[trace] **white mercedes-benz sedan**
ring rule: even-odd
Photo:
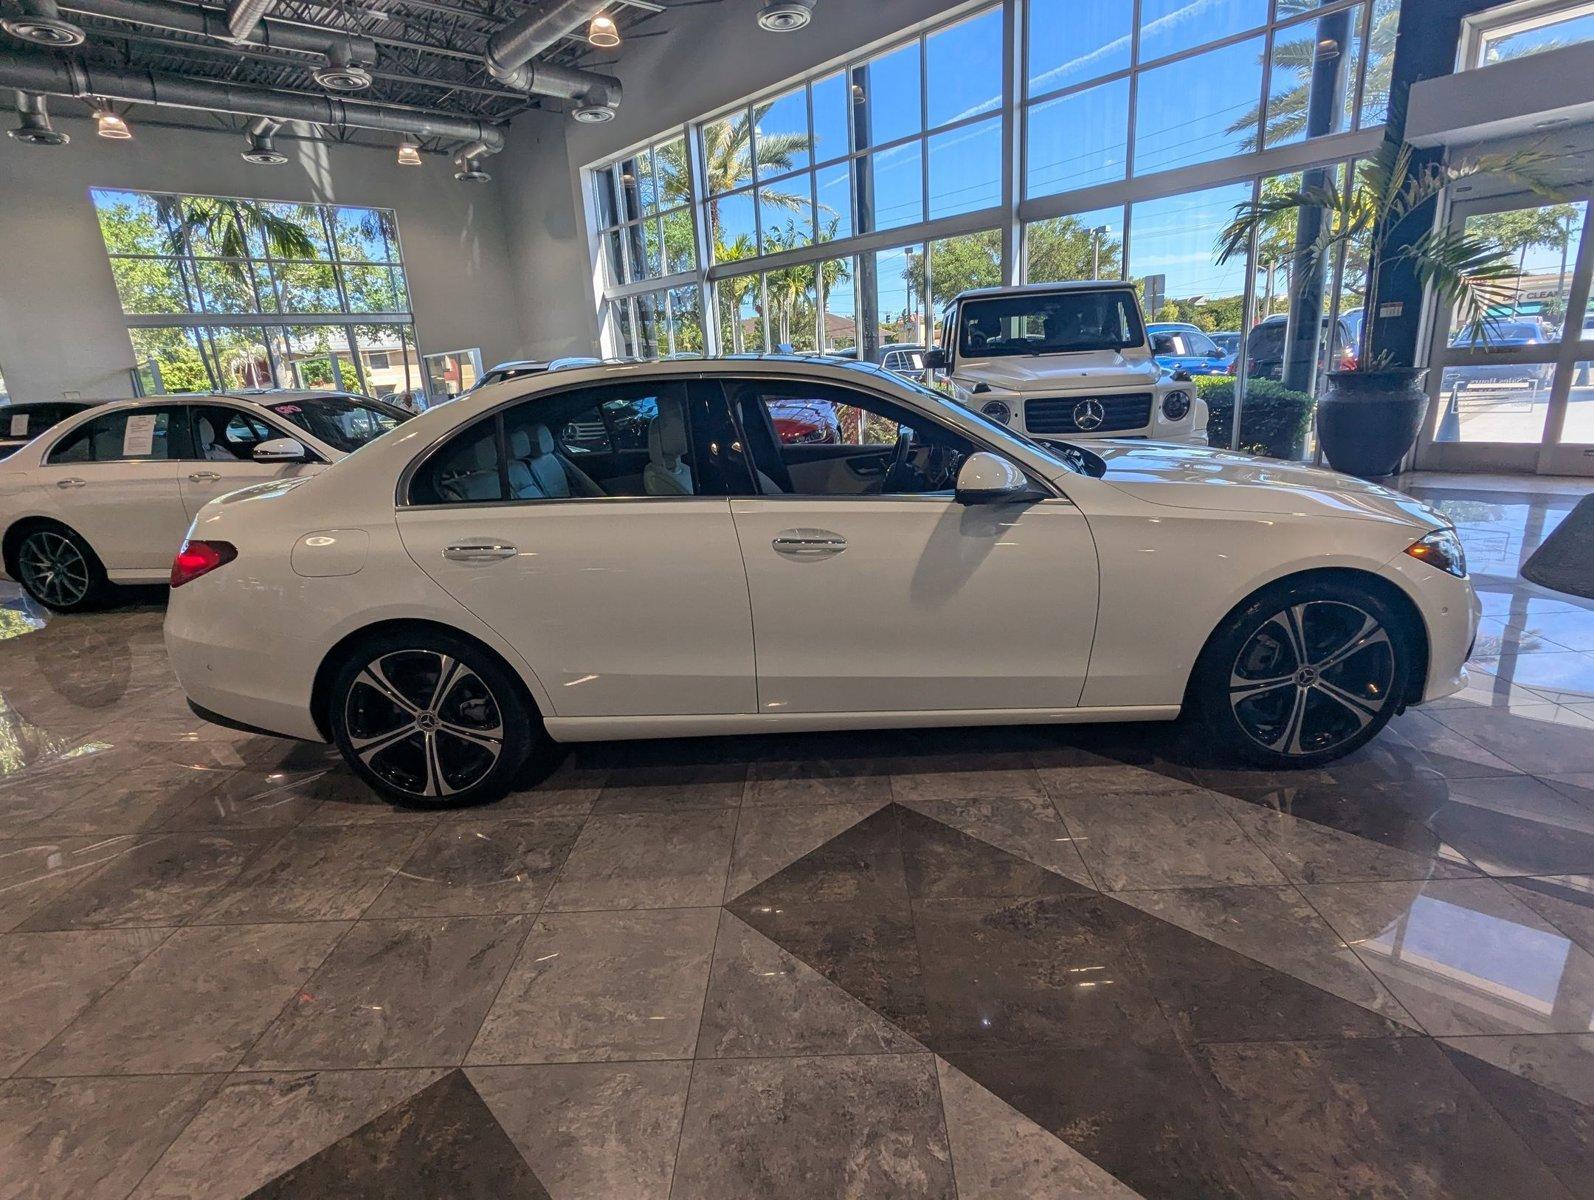
[[[382,402],[338,392],[252,389],[223,394],[172,396],[107,403],[60,422],[0,463],[0,564],[37,600],[55,611],[80,611],[103,600],[107,583],[158,583],[168,579],[172,558],[194,516],[211,499],[252,483],[314,473],[398,425],[411,414]]]
[[[353,770],[379,792],[401,801],[462,803],[499,796],[551,742],[842,728],[1168,720],[1189,709],[1223,745],[1254,761],[1282,766],[1319,764],[1364,744],[1402,707],[1458,691],[1480,613],[1455,532],[1444,516],[1401,494],[1333,473],[1205,449],[1141,441],[1047,444],[1031,441],[939,394],[873,366],[807,359],[736,358],[590,367],[503,382],[421,415],[318,476],[251,486],[202,508],[174,565],[166,638],[172,664],[197,713],[224,725],[337,744]],[[797,402],[822,402],[838,412],[841,442],[783,444],[770,415]]]

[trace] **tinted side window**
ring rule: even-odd
[[[416,504],[480,503],[503,499],[502,478],[499,466],[496,418],[490,418],[468,427],[456,435],[427,460],[411,482],[410,502]]]
[[[72,433],[52,451],[49,461],[53,463],[73,462],[150,461],[168,460],[174,457],[175,423],[173,409],[163,408],[115,412],[92,420]]]
[[[251,461],[255,445],[281,435],[253,415],[224,405],[196,406],[189,408],[192,427],[192,457],[212,461]]]

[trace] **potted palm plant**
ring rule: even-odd
[[[1407,261],[1420,281],[1453,310],[1458,327],[1473,344],[1486,344],[1499,306],[1510,304],[1518,271],[1510,251],[1491,239],[1438,225],[1407,241],[1402,238],[1402,225],[1458,181],[1481,174],[1517,182],[1544,196],[1556,195],[1538,172],[1545,157],[1534,151],[1479,156],[1459,163],[1417,162],[1413,145],[1387,139],[1373,155],[1359,162],[1351,188],[1312,186],[1274,191],[1236,207],[1236,215],[1219,236],[1219,262],[1247,253],[1253,240],[1281,218],[1315,209],[1322,217],[1319,235],[1298,250],[1293,282],[1297,289],[1352,245],[1365,248],[1369,265],[1355,367],[1330,373],[1317,408],[1317,436],[1331,467],[1364,477],[1392,474],[1414,442],[1428,406],[1423,370],[1372,350],[1382,268]]]

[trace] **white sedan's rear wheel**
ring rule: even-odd
[[[106,588],[106,575],[98,556],[79,535],[64,526],[53,524],[41,524],[27,531],[18,544],[15,559],[16,577],[34,599],[56,612],[78,612],[97,606]]]
[[[329,701],[333,736],[348,765],[377,792],[405,804],[464,805],[497,799],[509,791],[533,749],[544,745],[546,737],[518,682],[497,658],[467,639],[437,630],[374,637],[349,656],[338,672]]]
[[[1203,722],[1220,743],[1250,761],[1272,767],[1312,767],[1341,757],[1364,745],[1390,721],[1409,692],[1412,636],[1404,613],[1379,592],[1348,581],[1329,579],[1289,584],[1260,593],[1213,636],[1197,668],[1193,695]]]

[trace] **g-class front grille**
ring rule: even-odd
[[[1154,398],[1152,392],[1123,394],[1029,399],[1024,405],[1025,429],[1029,434],[1099,433],[1143,428],[1150,424]]]

